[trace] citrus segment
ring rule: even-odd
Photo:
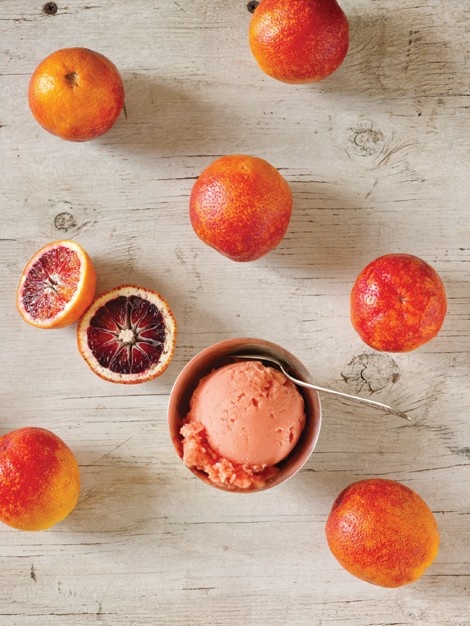
[[[81,320],[77,330],[78,344],[80,352],[91,369],[98,375],[108,381],[124,383],[140,383],[157,377],[166,369],[174,353],[176,332],[176,321],[167,303],[158,293],[143,288],[126,285],[112,290],[97,298]]]
[[[96,275],[91,259],[83,249],[76,243],[72,241],[56,241],[48,244],[38,251],[29,262],[23,272],[17,294],[17,308],[25,321],[37,327],[46,328],[59,328],[75,322],[82,315],[93,299],[96,285]]]

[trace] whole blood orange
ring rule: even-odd
[[[292,195],[289,185],[277,170],[265,160],[257,157],[244,155],[229,155],[218,159],[209,165],[201,174],[193,187],[190,198],[190,219],[195,232],[201,240],[224,255],[235,261],[252,261],[261,257],[276,247],[282,239],[288,227],[292,210]]]
[[[428,264],[419,258],[409,254],[387,254],[374,260],[361,271],[352,288],[350,299],[351,320],[354,327],[364,342],[374,349],[391,352],[406,352],[417,348],[435,337],[443,324],[447,308],[447,301],[444,286],[437,272]]]
[[[368,582],[385,587],[397,587],[416,581],[436,557],[439,546],[439,532],[433,513],[419,495],[404,485],[395,481],[382,479],[370,479],[356,482],[350,485],[336,498],[326,523],[326,537],[332,553],[343,567],[350,573]]]
[[[46,529],[64,519],[74,508],[78,499],[80,488],[79,468],[75,456],[66,444],[55,434],[45,429],[34,427],[26,427],[9,432],[0,438],[0,521],[17,529],[33,531]]]
[[[57,50],[42,61],[33,73],[29,85],[28,98],[31,111],[38,123],[49,132],[69,141],[86,141],[102,135],[112,127],[124,106],[124,90],[120,74],[114,64],[102,54],[85,48],[76,47]]]
[[[17,293],[17,308],[24,320],[34,326],[47,329],[64,327],[77,321],[91,303],[95,295],[96,279],[95,269],[90,258],[80,245],[73,241],[56,241],[48,244],[39,250],[30,260],[23,271]]]
[[[288,83],[311,83],[325,78],[331,74],[340,66],[346,55],[349,43],[349,26],[346,16],[335,0],[261,0],[252,17],[249,29],[249,42],[252,53],[262,70],[275,79]]]
[[[174,353],[176,337],[176,321],[166,301],[156,292],[140,287],[125,285],[116,288],[98,297],[84,314],[77,327],[77,338],[79,351],[93,372],[107,381],[126,384],[141,383],[155,378],[163,373],[168,366]]]

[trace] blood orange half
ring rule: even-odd
[[[93,372],[107,381],[128,384],[141,383],[156,378],[165,371],[174,353],[176,336],[176,321],[166,301],[156,292],[140,287],[125,285],[116,288],[98,297],[88,309],[78,324],[77,337],[79,351]]]
[[[39,250],[30,260],[23,271],[17,293],[17,309],[25,321],[34,326],[47,329],[64,327],[77,321],[88,307],[95,296],[96,276],[94,267],[90,258],[80,245],[73,241],[56,241],[48,244]]]

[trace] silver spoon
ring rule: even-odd
[[[277,365],[284,375],[294,383],[299,386],[313,389],[317,391],[326,393],[373,406],[393,415],[400,417],[411,422],[411,418],[407,414],[382,403],[362,397],[352,395],[315,385],[311,383],[305,382],[296,378],[286,371],[284,364],[279,360],[271,356],[256,354],[235,354],[231,357],[238,359],[249,359],[269,362]]]

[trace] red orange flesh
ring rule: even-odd
[[[49,243],[38,251],[30,260],[23,271],[17,293],[17,307],[20,314],[27,323],[40,328],[59,328],[76,322],[90,304],[94,297],[96,285],[96,273],[91,259],[81,246],[73,241],[62,240]]]
[[[176,321],[167,303],[161,295],[154,291],[131,285],[123,285],[103,294],[96,299],[82,317],[77,328],[77,340],[80,353],[93,372],[105,380],[116,383],[131,384],[146,382],[160,376],[167,368],[174,354],[176,338]]]

